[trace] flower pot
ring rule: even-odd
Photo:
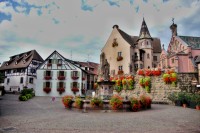
[[[196,105],[196,110],[200,110],[200,105]]]
[[[196,102],[192,101],[190,101],[189,106],[189,108],[195,109],[197,104]]]
[[[187,106],[187,104],[183,104],[183,107],[186,108]]]

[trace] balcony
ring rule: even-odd
[[[58,80],[65,80],[65,76],[58,76]]]
[[[47,93],[47,94],[50,93],[51,89],[50,87],[47,87],[43,88],[43,91]]]

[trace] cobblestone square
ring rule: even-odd
[[[88,113],[83,113],[77,110],[68,110],[63,107],[61,100],[61,98],[56,98],[54,102],[52,101],[51,97],[35,97],[26,102],[22,102],[18,101],[18,95],[5,94],[0,101],[0,132],[5,133],[11,132],[28,133],[64,133],[68,132],[73,133],[81,132],[85,133],[89,132],[96,133],[108,133],[106,132],[115,133],[177,133],[200,133],[200,112],[194,109],[178,107],[171,105],[163,105],[153,104],[151,109],[138,112],[111,112],[105,113],[98,111],[88,111]]]

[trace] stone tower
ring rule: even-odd
[[[140,59],[142,62],[140,63],[143,63],[143,68],[152,68],[153,66],[152,67],[153,57],[153,42],[152,44],[153,38],[151,36],[145,21],[143,17],[143,20],[140,31],[139,37],[137,41],[138,41],[138,45],[139,51],[138,51],[140,55]],[[141,67],[141,64],[140,65]]]
[[[174,17],[172,20],[173,23],[170,27],[170,28],[172,32],[172,36],[177,36],[177,24],[174,24]]]

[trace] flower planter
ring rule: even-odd
[[[51,88],[45,87],[47,88],[43,88],[43,91],[47,93],[48,94],[51,90]]]
[[[62,64],[57,64],[57,66],[62,66]]]
[[[121,70],[119,70],[118,73],[118,75],[122,75],[124,72]]]
[[[51,80],[53,78],[50,76],[45,76],[44,79],[47,80]]]
[[[186,108],[187,106],[187,104],[183,104],[183,107]]]
[[[200,110],[200,105],[196,105],[196,110]]]
[[[65,80],[65,76],[60,76],[59,75],[58,80]]]
[[[117,61],[120,61],[124,59],[122,58],[124,57],[120,56],[118,58],[117,56]]]
[[[70,77],[74,80],[76,80],[80,77]]]
[[[86,78],[84,77],[82,78],[83,82]]]
[[[65,93],[65,89],[63,88],[57,88],[57,90],[61,95],[64,91]]]
[[[70,90],[73,91],[74,94],[76,94],[76,92],[79,92],[79,89],[75,87]]]

